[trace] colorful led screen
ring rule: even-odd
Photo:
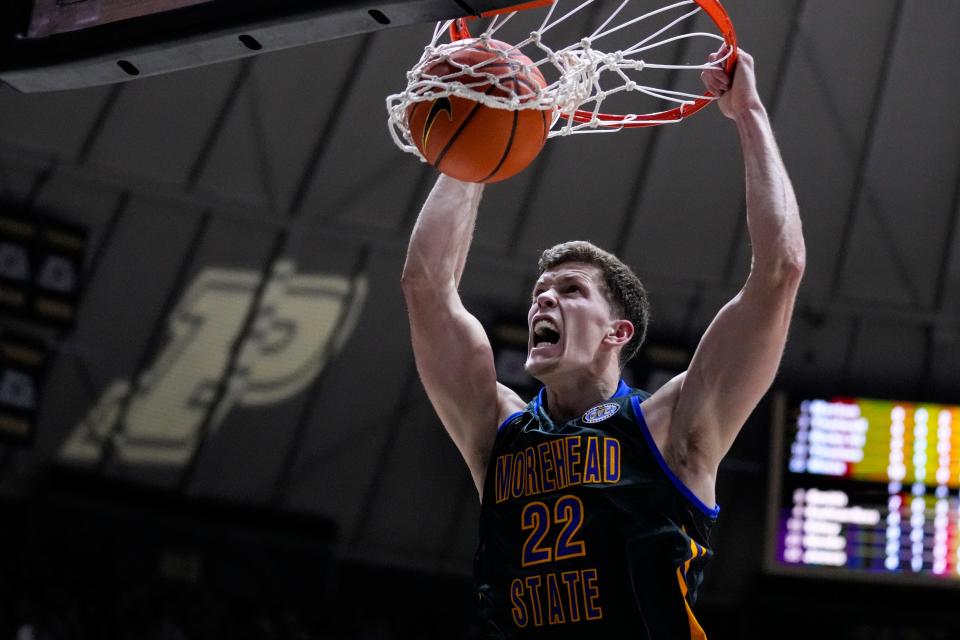
[[[831,400],[806,399],[789,410],[774,443],[770,506],[770,528],[773,534],[766,566],[778,572],[824,575],[882,577],[960,585],[960,406],[855,398],[839,398]]]

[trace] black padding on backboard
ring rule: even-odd
[[[22,92],[41,92],[103,85],[169,72],[387,28],[449,19],[516,4],[518,0],[395,0],[391,2],[294,0],[215,0],[170,11],[39,37],[29,35],[44,32],[29,20],[36,0],[4,0],[0,13],[0,79]],[[94,4],[99,0],[80,0]]]

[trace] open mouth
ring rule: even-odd
[[[547,319],[541,319],[534,324],[533,331],[533,344],[534,348],[545,347],[559,343],[560,335],[559,329],[553,322]]]

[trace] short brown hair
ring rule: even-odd
[[[586,241],[570,241],[553,246],[543,252],[538,264],[540,274],[561,264],[571,262],[581,262],[596,266],[600,269],[606,289],[605,293],[613,311],[631,321],[634,328],[634,335],[621,351],[619,360],[621,368],[637,354],[644,340],[649,319],[649,304],[646,289],[630,268],[614,255]]]

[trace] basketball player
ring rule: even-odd
[[[691,610],[706,560],[712,555],[707,538],[718,514],[714,487],[719,464],[751,412],[772,383],[781,357],[806,257],[798,207],[755,84],[754,61],[742,51],[733,80],[720,68],[701,74],[706,88],[720,96],[719,109],[737,126],[745,162],[747,221],[753,253],[750,273],[741,291],[719,311],[700,341],[689,368],[651,395],[630,388],[619,378],[623,364],[638,351],[647,325],[646,292],[635,275],[613,256],[585,242],[566,243],[544,251],[528,314],[529,348],[526,369],[545,386],[530,404],[496,381],[493,354],[482,326],[464,307],[457,292],[471,240],[482,187],[441,176],[420,213],[410,241],[402,284],[408,307],[416,364],[431,402],[467,464],[481,498],[480,543],[475,562],[476,583],[489,638],[581,638],[674,640],[706,637]]]

